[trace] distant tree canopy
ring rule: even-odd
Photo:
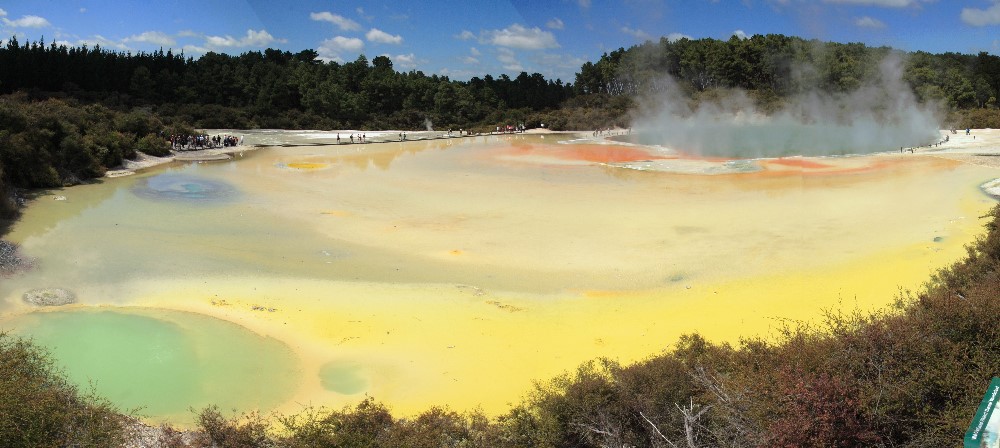
[[[294,53],[273,49],[248,52],[235,56],[210,52],[196,59],[166,50],[133,54],[83,46],[72,48],[42,41],[21,43],[13,36],[0,50],[0,94],[18,91],[59,92],[87,102],[99,101],[111,108],[151,107],[159,116],[172,116],[200,127],[422,128],[428,118],[439,128],[497,124],[511,120],[524,121],[529,114],[560,109],[566,101],[582,95],[638,96],[677,87],[691,97],[716,89],[741,89],[756,93],[758,98],[782,98],[808,91],[847,92],[880,74],[879,63],[892,53],[904,60],[902,76],[920,101],[933,101],[954,109],[995,108],[1000,87],[1000,57],[981,52],[977,55],[910,53],[856,43],[833,43],[768,33],[743,39],[662,39],[605,53],[596,62],[583,63],[572,84],[522,72],[515,77],[486,75],[461,82],[419,71],[398,72],[387,55],[368,60],[364,55],[345,63],[320,61],[316,51],[309,49]]]
[[[659,40],[603,54],[596,63],[586,62],[576,76],[574,85],[576,94],[603,93],[615,95],[639,95],[658,92],[667,88],[667,82],[675,82],[680,89],[691,95],[708,90],[737,88],[750,91],[765,92],[784,97],[818,89],[827,92],[844,92],[853,90],[879,74],[879,64],[892,53],[897,55],[903,60],[903,72],[899,74],[910,86],[920,101],[940,101],[953,108],[996,107],[996,97],[1000,87],[1000,57],[981,52],[977,55],[946,53],[937,55],[924,52],[905,53],[885,47],[869,47],[860,43],[834,43],[773,34],[742,39],[734,36],[728,40],[704,39]]]
[[[164,50],[135,54],[109,51],[98,46],[73,48],[42,41],[22,44],[13,36],[0,51],[0,93],[28,90],[63,93],[85,100],[101,101],[112,107],[152,106],[161,114],[177,116],[206,127],[363,127],[423,128],[425,119],[429,119],[439,127],[467,127],[474,123],[488,121],[496,110],[523,109],[537,111],[556,108],[573,93],[572,86],[524,72],[512,79],[507,76],[474,78],[467,82],[452,81],[447,76],[427,75],[419,71],[397,72],[388,56],[379,56],[370,61],[363,55],[350,63],[320,62],[314,49],[294,53],[271,49],[249,52],[236,56],[210,52],[196,59]],[[235,110],[222,111],[208,106],[221,106]]]

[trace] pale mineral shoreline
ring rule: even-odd
[[[921,154],[949,159],[971,164],[996,168],[1000,168],[1000,129],[972,129],[968,136],[963,129],[954,134],[947,130],[941,130],[941,139],[943,140],[947,137],[948,141],[937,146],[917,148],[913,154]]]
[[[898,153],[892,151],[881,153],[888,155],[896,154],[909,155],[918,154],[939,157],[977,165],[1000,168],[1000,129],[972,129],[967,136],[964,130],[953,134],[948,130],[940,130],[940,144],[936,144],[914,148],[904,148]],[[232,159],[232,155],[254,150],[269,145],[242,145],[233,147],[180,151],[171,151],[171,156],[159,157],[138,153],[137,160],[125,160],[124,165],[107,170],[105,177],[112,178],[130,175],[142,170],[179,161],[197,162],[202,161],[220,161]],[[591,140],[604,141],[607,136],[602,134],[595,137],[588,131],[553,131],[548,129],[538,128],[524,131],[523,134],[534,135],[570,135]],[[399,142],[391,139],[378,139],[360,143],[347,143],[347,137],[343,137],[343,143],[334,146],[359,146],[384,143]],[[447,135],[443,133],[440,137],[420,138],[419,140],[471,137],[498,134]],[[394,135],[399,131],[389,130],[387,131],[371,131],[374,136]],[[359,133],[359,131],[346,130],[338,131],[334,130],[326,133],[338,133],[346,136]],[[623,129],[615,129],[612,133],[622,133]]]
[[[240,145],[230,147],[184,151],[171,150],[171,156],[159,157],[137,152],[137,157],[134,161],[126,159],[121,166],[110,169],[106,172],[104,177],[113,178],[131,175],[139,171],[171,163],[177,161],[222,161],[231,159],[232,155],[257,149],[255,146]]]
[[[113,178],[131,175],[143,170],[168,164],[176,161],[195,162],[223,161],[232,159],[234,155],[272,145],[242,144],[237,146],[218,148],[191,150],[171,150],[171,155],[162,157],[154,156],[138,152],[135,160],[125,160],[121,166],[111,168],[106,172],[104,177]],[[371,144],[402,143],[398,140],[390,138],[381,138],[387,135],[391,136],[404,132],[395,130],[375,131],[369,131],[374,135],[380,136],[375,139],[362,142],[348,141],[349,137],[364,132],[355,130],[333,130],[324,132],[328,134],[342,134],[342,143],[322,144],[317,146],[362,146]],[[440,135],[433,137],[422,137],[409,139],[404,142],[471,137],[487,135],[511,135],[494,133],[484,134],[448,135],[441,130]],[[520,134],[536,135],[540,134],[579,135],[590,135],[584,131],[554,131],[542,128],[526,130]]]

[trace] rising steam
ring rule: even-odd
[[[930,144],[938,140],[940,127],[932,106],[919,104],[908,85],[902,80],[902,62],[898,56],[891,56],[880,62],[878,79],[850,93],[837,95],[815,92],[792,97],[779,112],[768,115],[756,109],[752,100],[742,91],[731,92],[719,101],[704,101],[695,108],[689,107],[689,101],[669,79],[668,94],[640,103],[643,112],[632,121],[639,143],[661,145],[683,152],[703,155],[745,158],[816,155],[862,154]]]

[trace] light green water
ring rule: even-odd
[[[360,371],[360,365],[334,361],[326,364],[322,366],[319,373],[322,385],[325,389],[345,395],[356,394],[362,391],[366,388],[367,384]]]
[[[50,350],[51,354],[63,364],[71,381],[79,385],[92,385],[96,392],[126,410],[139,409],[139,414],[181,422],[191,421],[190,408],[199,409],[214,403],[224,410],[269,409],[289,399],[301,377],[296,358],[285,345],[274,339],[256,335],[237,325],[213,318],[189,313],[160,310],[117,309],[112,310],[82,310],[29,313],[7,323],[18,335],[30,337]]]

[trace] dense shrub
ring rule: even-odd
[[[170,154],[166,138],[156,138],[164,129],[161,120],[146,110],[135,110],[123,113],[98,104],[80,105],[73,100],[53,99],[33,100],[29,95],[17,94],[0,98],[0,164],[4,168],[0,183],[11,187],[28,188],[55,187],[77,183],[103,175],[108,168],[120,166],[124,160],[136,157],[136,150],[159,156]],[[175,122],[174,128],[188,130],[190,126]],[[4,204],[0,204],[0,213],[7,208]]]
[[[299,414],[278,418],[287,435],[282,438],[282,445],[292,448],[331,447],[347,446],[365,448],[380,446],[379,441],[393,425],[394,419],[386,407],[370,398],[366,398],[353,408],[347,407],[340,411],[328,411],[309,409]]]
[[[977,129],[1000,129],[1000,109],[992,108],[972,108],[974,109],[959,110],[953,113],[951,117],[951,121],[957,129],[964,129],[968,128]]]
[[[269,434],[270,423],[264,417],[257,413],[244,414],[230,418],[223,416],[218,407],[212,406],[201,411],[197,416],[197,423],[201,430],[192,443],[193,447],[220,448],[269,447],[274,445]]]
[[[4,169],[2,161],[0,161],[0,220],[7,220],[16,217],[17,207],[10,188],[8,187],[4,173]],[[0,136],[0,140],[2,140],[2,136]]]
[[[105,400],[89,394],[81,394],[54,366],[48,355],[41,349],[27,341],[0,332],[0,446],[11,448],[63,447],[74,446],[103,447],[120,447],[127,439],[127,418]]]
[[[150,155],[162,157],[170,154],[170,147],[169,142],[164,139],[152,134],[148,134],[137,141],[136,145],[136,149],[141,152]]]

